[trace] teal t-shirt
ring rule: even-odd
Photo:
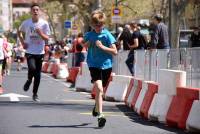
[[[89,67],[95,67],[101,69],[107,69],[112,67],[112,55],[108,53],[97,47],[95,43],[97,40],[101,41],[104,46],[109,47],[116,42],[115,38],[112,35],[108,30],[104,28],[100,33],[96,33],[95,31],[91,31],[85,34],[84,37],[84,41],[87,42],[89,41],[89,45],[87,57],[87,63]]]

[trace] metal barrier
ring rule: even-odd
[[[187,65],[186,63],[187,80],[188,79],[187,83],[189,86],[196,87],[200,87],[200,56],[199,58],[200,54],[200,48],[191,48],[187,50],[187,55],[186,59],[187,63],[186,61]]]
[[[134,69],[135,75],[138,78],[146,80],[154,81],[158,82],[159,71],[157,70],[162,69],[169,69],[186,71],[187,73],[187,86],[199,88],[200,86],[200,48],[182,48],[178,49],[165,49],[159,50],[161,49],[153,50],[136,50],[135,53],[135,65]],[[126,75],[130,76],[131,75],[127,66],[125,62],[128,56],[129,51],[120,51],[117,56],[113,56],[113,72],[118,75]],[[69,53],[68,58],[68,66],[72,68],[74,60],[74,55],[73,53]]]
[[[114,56],[113,59],[113,72],[118,75],[126,75],[130,76],[131,74],[129,71],[127,66],[125,62],[128,56],[129,51],[120,51],[119,50],[118,55]]]

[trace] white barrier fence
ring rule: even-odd
[[[186,71],[187,73],[187,86],[196,87],[200,87],[200,57],[199,59],[200,52],[200,48],[184,48],[180,49],[167,49],[157,50],[159,49],[151,50],[136,50],[135,53],[135,65],[134,69],[135,75],[138,78],[149,81],[158,81],[159,71],[157,70],[162,69],[169,69]],[[128,56],[129,51],[120,51],[117,56],[114,56],[113,61],[113,72],[117,75],[125,75],[129,76],[131,75],[127,66],[125,62]],[[69,68],[73,66],[74,60],[74,56],[71,52],[68,56],[68,62],[67,60],[68,66]]]

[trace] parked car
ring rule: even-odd
[[[193,30],[189,29],[185,30],[180,30],[179,33],[179,48],[187,48],[191,47],[191,40],[190,42],[191,35],[193,32]]]

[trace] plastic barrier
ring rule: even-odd
[[[200,109],[200,102],[199,100],[195,100],[193,103],[192,107],[187,120],[186,123],[186,128],[191,131],[198,131],[199,133],[200,129],[200,115],[199,117]]]
[[[0,94],[3,94],[3,89],[4,88],[0,87]]]
[[[63,63],[58,65],[58,70],[56,76],[57,79],[66,79],[69,75],[68,67],[66,63]]]
[[[166,118],[166,115],[172,99],[172,96],[167,95],[163,94],[155,94],[154,98],[153,99],[152,103],[149,110],[148,117],[151,120],[159,120],[161,122],[165,122]]]
[[[153,82],[149,82],[147,83],[148,85],[148,89],[146,93],[140,108],[140,115],[145,118],[148,118],[148,115],[149,109],[152,103],[152,101],[154,97],[154,96],[158,91],[158,83]]]
[[[67,78],[67,82],[75,83],[76,81],[77,76],[80,70],[80,67],[73,67],[69,69],[69,76]]]
[[[158,94],[156,94],[152,102],[152,104],[150,107],[149,113],[148,117],[152,120],[157,120],[157,119],[161,122],[166,122],[166,115],[170,106],[173,95],[176,95],[176,87],[181,86],[181,87],[186,85],[186,72],[182,71],[175,70],[161,69],[159,71],[159,75],[158,79],[159,87]]]
[[[43,62],[42,68],[42,72],[47,73],[48,65],[49,67],[49,62]]]
[[[52,68],[54,63],[53,62],[49,62],[48,68],[47,69],[47,73],[52,73]]]
[[[131,83],[129,86],[131,89],[130,93],[129,94],[126,102],[124,103],[128,106],[131,107],[131,105],[135,92],[138,88],[141,88],[140,84],[137,83],[139,83],[137,79],[133,78],[132,80],[134,80],[133,85],[134,86],[130,87]]]
[[[115,75],[113,77],[113,81],[110,82],[106,92],[105,94],[105,98],[106,100],[117,101],[124,101],[127,91],[128,86],[132,77],[131,76]]]
[[[76,82],[76,86],[75,84],[76,91],[82,91],[91,92],[92,88],[91,78],[89,70],[86,62],[82,62],[81,64],[81,68],[80,72],[77,77]]]
[[[86,76],[81,75],[77,75],[75,87],[76,89],[76,91],[82,91],[91,92],[92,88],[93,83],[92,85],[91,81],[91,77],[86,75]]]
[[[139,115],[140,112],[140,108],[142,104],[143,100],[148,89],[148,85],[147,81],[143,81],[142,84],[142,88],[138,96],[134,109]]]
[[[160,69],[159,71],[159,75],[158,79],[159,87],[158,93],[160,94],[175,95],[176,95],[176,87],[182,87],[186,86],[186,72],[184,71],[174,70],[164,69]]]
[[[53,77],[57,78],[56,77],[58,73],[58,68],[59,64],[53,63],[52,68],[51,66],[51,70]]]
[[[139,80],[137,80],[137,85],[133,87],[137,87],[136,88],[134,91],[134,92],[131,102],[131,108],[133,108],[134,110],[135,106],[135,105],[139,95],[142,88],[142,80],[137,79]]]
[[[191,88],[181,87],[177,87],[177,96],[174,96],[172,100],[172,102],[169,108],[166,118],[167,124],[171,126],[178,126],[180,128],[185,129],[186,125],[186,121],[188,117],[190,110],[192,106],[193,101],[199,99],[199,89]]]
[[[134,78],[131,78],[131,80],[127,90],[127,93],[125,97],[125,103],[128,107],[130,101],[128,102],[129,97],[133,89],[134,83]]]

